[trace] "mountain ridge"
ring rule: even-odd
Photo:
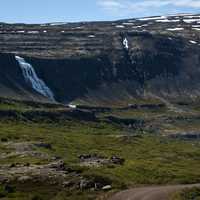
[[[194,99],[199,97],[199,80],[200,72],[199,68],[200,60],[200,15],[188,15],[158,16],[136,19],[120,20],[112,22],[86,22],[59,24],[55,23],[34,25],[28,24],[0,24],[0,49],[1,55],[0,64],[0,68],[11,67],[6,73],[1,70],[1,76],[9,76],[15,67],[19,70],[19,66],[13,58],[20,56],[35,69],[36,73],[50,88],[53,92],[57,101],[64,103],[74,102],[83,104],[92,102],[97,105],[123,102],[127,105],[137,98],[150,98],[152,93],[162,97],[176,100],[184,98]],[[32,89],[30,84],[26,85],[22,76],[18,74],[19,80],[15,81],[13,77],[14,85],[19,89],[14,89],[8,84],[4,80],[0,80],[1,85],[0,90],[0,96],[18,96],[23,99],[43,100],[47,99]]]

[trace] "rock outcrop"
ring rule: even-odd
[[[200,22],[199,15],[177,15],[175,16],[123,20],[111,22],[96,22],[41,24],[0,24],[0,71],[1,75],[0,84],[0,95],[9,97],[12,96],[25,99],[43,100],[47,99],[32,88],[31,85],[26,84],[23,77],[17,62],[14,56],[19,56],[25,59],[28,64],[32,65],[37,75],[51,90],[55,96],[55,100],[63,103],[78,102],[81,104],[91,104],[104,105],[108,103],[117,103],[124,101],[128,104],[133,98],[142,97],[148,97],[155,98],[160,97],[177,99],[178,98],[194,98],[199,97],[200,93],[200,72],[199,68],[200,62]]]

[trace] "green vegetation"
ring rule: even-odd
[[[112,192],[137,185],[167,184],[196,183],[200,183],[200,141],[172,139],[156,134],[151,134],[146,130],[131,130],[124,126],[103,120],[105,115],[113,115],[113,111],[106,114],[100,114],[99,121],[86,121],[73,118],[54,121],[50,119],[46,120],[37,116],[40,120],[11,119],[2,117],[0,121],[0,155],[12,153],[16,150],[11,146],[6,146],[7,144],[42,142],[50,144],[52,148],[46,148],[34,147],[34,150],[47,154],[51,157],[56,156],[61,158],[67,166],[75,170],[80,170],[81,176],[90,178],[99,177],[109,180],[112,185]],[[107,195],[104,192],[87,190],[81,191],[78,189],[71,190],[59,188],[55,185],[50,185],[47,183],[29,183],[24,185],[23,183],[13,182],[10,186],[14,189],[10,191],[5,190],[6,185],[4,183],[0,188],[0,199],[5,200],[45,200],[49,199],[58,200],[78,200],[95,199],[96,196]],[[80,166],[79,155],[86,154],[92,154],[94,153],[109,158],[114,155],[118,156],[125,159],[124,165],[113,165],[98,167],[84,167]],[[8,158],[0,157],[0,165],[6,165],[28,163],[33,165],[44,164],[49,162],[48,158],[41,157],[27,156],[22,157],[15,155]],[[145,120],[144,113],[148,116],[155,112],[156,118],[158,114],[164,114],[163,108],[160,110],[134,110],[124,111],[130,117],[137,118],[137,112],[140,118]],[[43,106],[43,110],[51,110],[52,112],[65,109],[62,106],[58,110]],[[24,107],[20,103],[20,112],[24,112]],[[115,115],[119,117],[121,113],[115,111]],[[31,111],[35,108],[29,105]],[[181,123],[175,121],[172,123]]]
[[[180,192],[177,192],[172,198],[172,200],[200,200],[200,188],[197,188],[195,187],[191,189],[185,189]]]

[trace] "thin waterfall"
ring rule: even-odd
[[[127,38],[124,38],[123,42],[124,48],[128,50],[129,48],[129,46]]]
[[[15,56],[15,58],[18,62],[22,71],[24,77],[26,82],[31,85],[33,89],[44,96],[50,98],[48,99],[54,100],[54,95],[52,91],[50,89],[45,83],[45,82],[38,77],[34,69],[31,64],[27,63],[24,58],[17,56]]]

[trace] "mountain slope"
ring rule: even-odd
[[[52,91],[57,101],[66,103],[67,102],[91,103],[100,105],[110,103],[120,104],[121,102],[130,103],[136,98],[158,96],[176,99],[189,98],[193,99],[199,97],[200,91],[200,72],[199,68],[200,64],[200,15],[183,15],[185,14],[166,17],[162,16],[138,19],[123,20],[111,22],[60,23],[31,25],[21,24],[0,24],[0,50],[1,54],[0,65],[1,69],[5,69],[0,71],[2,77],[10,77],[12,84],[2,78],[0,81],[0,95],[39,100],[49,100],[32,88],[32,86],[25,81],[15,58],[15,56],[20,56],[33,67],[37,75]]]

